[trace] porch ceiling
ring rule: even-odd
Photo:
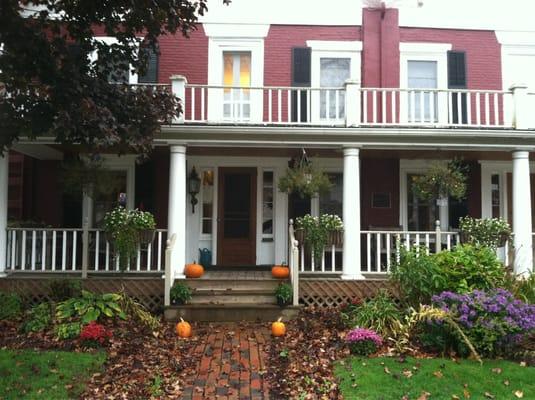
[[[276,127],[254,126],[202,126],[174,125],[162,127],[162,132],[156,140],[156,144],[166,145],[177,144],[185,144],[189,146],[216,146],[269,147],[297,147],[338,148],[346,146],[354,146],[372,149],[422,149],[503,151],[520,150],[535,151],[535,131],[507,130],[490,129],[486,130],[461,129],[423,128],[364,128]]]

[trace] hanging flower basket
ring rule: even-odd
[[[294,231],[294,235],[295,239],[299,242],[299,245],[303,245],[305,241],[305,232],[303,228],[299,228]]]
[[[343,244],[343,238],[344,234],[343,230],[337,230],[333,231],[329,231],[327,234],[327,245],[330,246],[341,247]]]
[[[458,160],[454,160],[447,163],[433,163],[427,172],[423,175],[414,176],[412,180],[412,187],[413,191],[418,198],[422,200],[427,200],[436,199],[439,206],[447,205],[447,200],[450,196],[455,199],[460,200],[465,197],[467,188],[467,167]]]
[[[138,231],[139,244],[143,245],[147,245],[153,242],[154,241],[155,233],[155,229],[142,229]]]
[[[505,220],[498,218],[485,218],[481,219],[468,217],[464,217],[459,220],[460,232],[460,239],[462,243],[466,243],[486,246],[492,248],[496,248],[503,247],[508,241],[512,241],[512,232],[510,226]]]

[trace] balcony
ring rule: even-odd
[[[344,87],[247,87],[187,84],[184,77],[173,77],[172,90],[182,101],[184,113],[174,122],[186,124],[234,125],[287,126],[352,127],[411,127],[489,129],[524,129],[535,128],[535,122],[529,113],[530,105],[535,102],[535,95],[530,95],[525,87],[519,86],[508,91],[494,90],[438,89],[362,88],[358,82],[348,81]]]

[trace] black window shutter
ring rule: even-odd
[[[448,51],[448,88],[453,89],[467,89],[466,61],[466,53],[461,51]],[[454,92],[452,99],[452,111],[451,109],[453,123],[460,123],[467,124],[467,101],[466,94],[461,94],[461,122],[458,113],[458,97]]]
[[[151,48],[146,47],[141,50],[147,52],[148,56],[148,61],[147,68],[145,74],[138,76],[138,83],[158,83],[158,53]]]
[[[301,87],[310,87],[311,83],[311,49],[307,47],[303,48],[292,48],[292,86]],[[301,91],[300,117],[300,122],[307,122],[307,110],[308,108],[306,91]],[[295,91],[292,94],[292,121],[294,122],[298,121],[298,112],[297,110],[298,104],[297,97],[299,92]]]

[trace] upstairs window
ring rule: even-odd
[[[320,58],[320,87],[342,88],[345,82],[350,76],[350,70],[351,62],[350,58]],[[321,91],[320,96],[320,119],[341,119],[345,118],[345,90],[331,90]]]
[[[409,110],[408,108],[409,121],[418,122],[436,122],[438,119],[438,97],[436,92],[430,92],[422,90],[409,91]],[[436,89],[438,84],[437,69],[437,61],[408,61],[408,66],[407,70],[408,76],[408,89]]]
[[[251,105],[251,97],[249,89],[243,89],[251,86],[251,52],[223,52],[223,85],[232,87],[224,89],[223,108],[224,119],[241,120],[246,120],[250,119]]]
[[[147,60],[147,64],[146,68],[145,73],[138,76],[138,83],[158,83],[158,69],[159,59],[158,52],[146,46],[142,46],[139,52],[143,52],[145,56],[146,54]]]

